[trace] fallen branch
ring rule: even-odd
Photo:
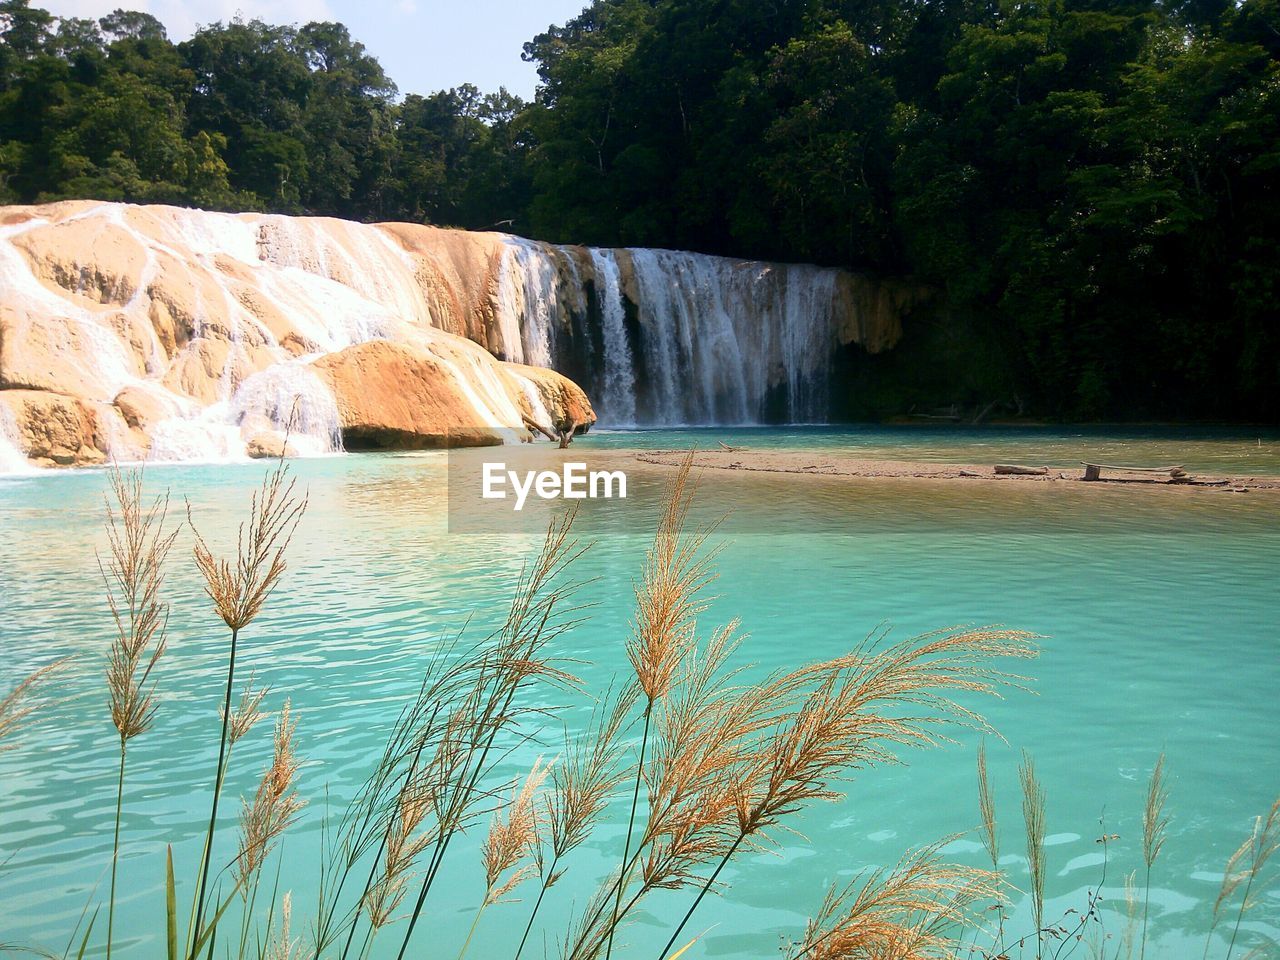
[[[994,466],[994,473],[998,475],[1047,475],[1049,469],[1045,466],[1027,466],[1003,464],[998,464]]]
[[[532,431],[540,433],[553,442],[559,439],[550,429],[540,424],[528,416],[522,414],[522,419],[526,427]]]

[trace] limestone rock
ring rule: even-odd
[[[544,424],[556,432],[572,432],[576,435],[584,433],[596,422],[596,415],[586,394],[576,383],[556,371],[545,368],[509,363],[507,369],[530,383],[536,392],[540,404],[552,422]],[[526,396],[525,412],[535,420],[539,420],[540,411],[533,409]]]
[[[296,457],[296,452],[292,446],[286,444],[283,436],[276,432],[254,434],[246,442],[246,452],[249,457],[255,459],[277,459],[283,457]]]
[[[38,464],[66,466],[102,463],[106,458],[102,440],[98,434],[98,417],[91,407],[74,397],[43,391],[17,389],[0,391],[0,402],[16,428],[18,445],[27,457]]]
[[[25,255],[33,274],[56,294],[70,294],[80,303],[87,306],[127,304],[137,291],[138,280],[143,274],[148,252],[129,230],[111,217],[86,217],[52,223],[18,234],[13,244]]]
[[[319,358],[312,367],[330,385],[338,405],[344,443],[347,449],[419,449],[440,447],[497,445],[516,431],[510,426],[505,430],[501,425],[478,422],[476,411],[460,381],[456,357],[449,356],[447,350],[434,352],[425,345],[371,341]]]

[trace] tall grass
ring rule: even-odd
[[[1165,844],[1169,820],[1165,812],[1165,807],[1168,797],[1168,791],[1164,781],[1165,754],[1161,753],[1154,766],[1149,783],[1146,802],[1143,813],[1143,858],[1146,869],[1142,921],[1140,960],[1145,958],[1150,900],[1151,871]]]
[[[128,743],[151,728],[156,710],[154,670],[166,648],[167,605],[161,599],[166,559],[179,530],[166,531],[168,496],[157,497],[148,508],[143,505],[141,470],[126,474],[113,464],[108,473],[113,498],[106,501],[106,524],[110,558],[98,561],[115,630],[109,654],[106,679],[110,697],[110,716],[119,738],[119,758],[109,892],[106,955],[109,960],[112,954],[120,836]]]
[[[54,673],[66,665],[68,659],[64,658],[48,664],[33,671],[0,698],[0,752],[7,751],[15,748],[14,738],[23,728],[38,705],[37,695],[40,689]]]
[[[1169,792],[1165,777],[1165,754],[1160,754],[1152,768],[1141,816],[1142,829],[1140,855],[1146,871],[1145,890],[1138,890],[1136,869],[1125,875],[1123,887],[1124,927],[1113,953],[1108,956],[1103,904],[1111,844],[1121,838],[1104,830],[1096,842],[1102,847],[1101,873],[1096,884],[1090,886],[1083,909],[1072,906],[1055,922],[1045,923],[1047,863],[1045,859],[1046,795],[1031,758],[1024,752],[1018,773],[1022,793],[1033,929],[1006,947],[1003,920],[985,945],[975,941],[967,954],[989,960],[1003,960],[1022,955],[1023,947],[1034,942],[1036,957],[1049,955],[1055,960],[1069,960],[1088,935],[1092,935],[1091,952],[1101,960],[1144,957],[1148,946],[1151,873],[1167,842],[1170,818],[1166,810]],[[1205,940],[1203,958],[1211,957],[1218,926],[1231,925],[1221,960],[1232,960],[1245,915],[1260,903],[1260,892],[1273,878],[1267,871],[1271,856],[1280,848],[1280,797],[1265,816],[1257,817],[1247,838],[1228,860]],[[994,817],[993,793],[987,770],[985,745],[978,750],[979,832],[991,858]],[[1258,930],[1247,958],[1267,957],[1279,947],[1264,931]],[[1010,883],[997,865],[993,865],[994,890]]]

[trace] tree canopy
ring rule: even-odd
[[[1024,412],[1067,418],[1186,416],[1275,420],[1280,410],[1280,0],[593,0],[579,16],[530,40],[523,50],[541,78],[534,102],[470,87],[402,97],[377,62],[341,23],[274,26],[254,20],[212,24],[176,45],[152,16],[120,10],[98,21],[56,18],[22,0],[0,0],[0,202],[89,197],[506,229],[555,242],[676,247],[729,255],[814,262],[911,280],[933,292],[933,323],[966,348],[908,354],[945,372],[954,401],[1012,397]]]

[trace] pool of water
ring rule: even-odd
[[[707,479],[699,492],[698,515],[741,518],[722,528],[718,579],[705,627],[738,616],[749,634],[739,653],[751,676],[841,653],[883,622],[900,638],[945,625],[1001,623],[1045,634],[1042,656],[1027,666],[1035,689],[983,705],[1006,741],[988,741],[1006,866],[1012,882],[1026,889],[1016,778],[1021,751],[1032,753],[1048,792],[1048,918],[1082,906],[1103,875],[1101,834],[1111,834],[1104,889],[1108,933],[1122,931],[1123,875],[1141,866],[1141,813],[1150,766],[1163,749],[1171,788],[1169,841],[1152,877],[1150,957],[1200,957],[1225,862],[1280,790],[1278,751],[1280,497],[1195,491],[1065,490],[1038,484],[946,485],[757,476]],[[369,772],[386,734],[441,637],[462,627],[477,639],[496,622],[533,537],[448,533],[444,454],[348,456],[293,464],[311,504],[294,540],[284,586],[244,638],[242,671],[271,686],[270,704],[291,698],[297,717],[305,816],[285,841],[280,887],[295,891],[295,932],[306,933],[326,812],[334,816]],[[0,691],[56,656],[75,655],[34,721],[0,758],[0,941],[62,951],[86,904],[103,901],[111,843],[117,754],[101,675],[111,631],[94,555],[104,549],[101,471],[74,471],[0,480]],[[726,871],[724,896],[704,902],[689,931],[706,934],[685,957],[777,957],[779,938],[798,936],[829,885],[893,861],[908,848],[977,826],[973,736],[947,748],[904,754],[905,765],[859,773],[842,803],[817,806],[795,820],[776,854],[749,854]],[[170,648],[157,672],[161,703],[154,728],[131,746],[117,928],[119,957],[163,957],[164,851],[172,843],[181,899],[188,896],[208,805],[225,663],[225,634],[202,595],[184,530],[170,564]],[[641,484],[636,495],[614,505],[627,521],[593,528],[600,535],[580,565],[590,616],[560,644],[591,692],[624,673],[634,577],[657,505],[656,486]],[[146,486],[170,494],[214,543],[226,548],[266,467],[253,465],[151,468]],[[456,957],[484,888],[477,830],[450,848],[446,882],[434,888],[416,956]],[[620,856],[625,811],[617,804],[548,897],[533,956],[554,955],[569,918]],[[690,895],[654,895],[614,949],[618,957],[655,957]],[[490,906],[468,956],[506,958],[523,929],[530,901]],[[265,724],[238,747],[227,795],[250,794],[270,749]],[[1280,892],[1270,883],[1243,929],[1280,937]],[[755,444],[853,443],[845,432],[755,431]],[[591,443],[676,447],[689,433],[590,435]],[[539,754],[555,755],[555,736],[512,753],[498,773],[516,776]],[[874,441],[907,457],[948,454],[940,432],[908,449],[896,436]],[[985,859],[972,832],[947,852],[977,866]],[[1120,455],[1145,455],[1150,438],[1105,437]],[[1042,433],[1015,441],[1065,451],[1080,439]],[[582,728],[588,699],[563,696],[569,730]],[[1247,442],[1203,439],[1227,458],[1246,456]],[[228,800],[221,859],[232,856],[235,802]],[[376,943],[374,956],[395,956],[395,931]],[[1025,929],[1030,912],[1020,898],[1011,927]]]

